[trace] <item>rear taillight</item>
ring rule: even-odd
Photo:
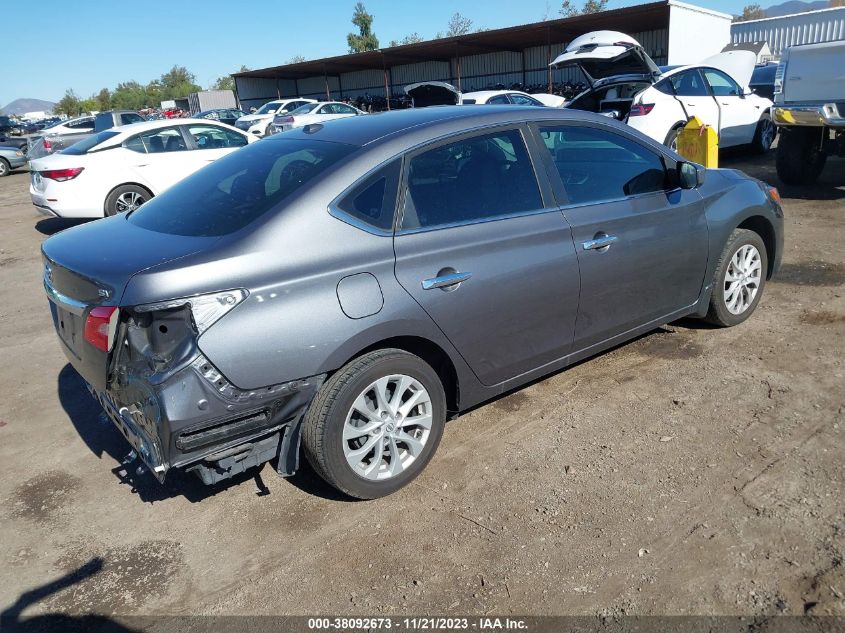
[[[280,119],[279,118],[279,122],[284,123],[293,123],[295,118],[291,116],[287,116]]]
[[[92,309],[89,313],[85,322],[84,331],[84,339],[96,348],[104,352],[109,352],[112,348],[118,320],[119,310],[116,306],[100,306]]]
[[[61,182],[73,179],[77,177],[82,172],[84,168],[80,167],[78,168],[58,169],[41,171],[40,173],[42,177],[52,179]]]
[[[49,140],[45,138],[43,141],[43,146],[45,151],[49,153],[52,152],[52,145]]]
[[[629,113],[629,116],[641,116],[649,114],[653,109],[655,104],[638,104],[632,106]]]
[[[782,59],[778,64],[775,74],[774,83],[773,94],[775,95],[782,94],[783,90],[783,81],[785,76],[786,68],[786,59]]]

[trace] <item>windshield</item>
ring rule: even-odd
[[[101,143],[121,133],[111,130],[106,130],[101,132],[94,134],[83,140],[78,142],[63,150],[59,153],[70,155],[81,155],[86,154],[90,150]]]
[[[130,214],[127,220],[143,228],[163,233],[188,236],[220,236],[234,232],[248,225],[356,149],[350,145],[311,140],[291,140],[275,137],[247,146],[213,163],[181,181]]]
[[[292,116],[299,115],[307,114],[316,108],[319,104],[307,104],[302,106],[301,106],[290,112],[288,114]]]
[[[280,102],[269,102],[263,106],[258,110],[257,110],[255,114],[269,114],[276,111],[280,106]]]

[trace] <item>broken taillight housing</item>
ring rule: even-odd
[[[243,289],[236,289],[222,292],[196,296],[137,306],[133,309],[137,312],[154,312],[173,309],[189,305],[198,334],[202,333],[246,298],[249,293]]]
[[[643,116],[649,114],[654,108],[655,104],[638,104],[632,106],[629,113],[629,116]]]
[[[84,340],[104,352],[109,352],[113,345],[119,314],[119,309],[115,306],[99,306],[92,309],[87,316],[84,327]]]

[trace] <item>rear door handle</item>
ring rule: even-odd
[[[427,290],[447,287],[456,285],[469,279],[472,275],[472,273],[466,272],[456,272],[439,276],[423,280],[421,283],[422,289]]]
[[[610,247],[610,245],[618,241],[618,236],[605,235],[604,236],[600,236],[582,243],[583,250],[605,250]]]

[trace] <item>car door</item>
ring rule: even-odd
[[[719,107],[708,87],[699,68],[694,68],[670,76],[669,79],[672,85],[676,99],[681,103],[687,118],[698,117],[702,122],[718,131],[720,118]]]
[[[249,139],[244,135],[233,130],[227,130],[220,125],[208,124],[191,124],[186,126],[189,139],[192,143],[190,158],[191,162],[195,164],[197,169],[222,157],[247,144]]]
[[[402,215],[394,237],[395,271],[399,283],[418,302],[450,340],[484,385],[497,384],[563,357],[571,348],[579,290],[579,273],[570,230],[543,180],[544,198],[520,127],[510,127],[462,135],[416,150],[406,158],[401,200]]]
[[[131,137],[124,142],[123,147],[128,150],[127,159],[129,168],[147,183],[157,195],[200,167],[192,160],[196,158],[189,148],[180,126],[174,125],[143,132]]]
[[[708,233],[704,205],[699,191],[678,189],[669,175],[663,155],[622,132],[597,124],[556,123],[538,124],[536,129],[548,154],[548,167],[561,200],[563,212],[571,227],[580,267],[581,291],[574,343],[574,350],[583,350],[648,323],[660,320],[696,303],[700,293],[708,257]]]
[[[704,68],[703,74],[714,97],[720,109],[720,146],[726,147],[751,143],[760,117],[762,112],[759,106],[745,97],[741,88],[732,78],[722,71],[711,68]]]

